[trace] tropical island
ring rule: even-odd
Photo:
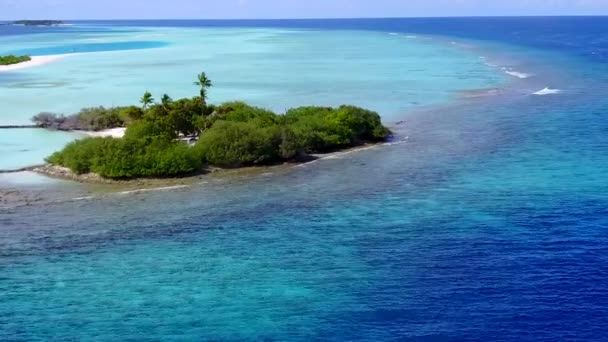
[[[5,55],[7,56],[0,56],[0,65],[10,65],[17,64],[30,61],[32,60],[30,56],[25,55],[21,56],[9,55]]]
[[[64,22],[59,20],[19,20],[11,23],[11,25],[15,25],[34,26],[55,26],[64,24]]]
[[[235,168],[310,160],[311,154],[331,152],[366,144],[386,141],[391,131],[382,125],[380,117],[376,112],[353,106],[345,105],[336,108],[309,106],[290,109],[282,114],[236,101],[215,105],[207,103],[207,93],[213,82],[202,72],[195,83],[200,89],[199,96],[174,100],[166,93],[157,104],[150,92],[146,92],[140,100],[141,106],[87,108],[69,117],[48,113],[40,113],[32,119],[39,127],[67,130],[83,129],[97,131],[111,128],[126,127],[123,138],[105,137],[90,137],[72,142],[63,149],[47,158],[49,165],[67,168],[76,175],[95,174],[106,179],[120,180],[140,178],[157,178],[180,177],[203,173],[212,168]]]

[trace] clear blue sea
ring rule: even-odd
[[[294,105],[354,103],[377,110],[395,131],[395,142],[354,153],[337,155],[305,165],[280,167],[246,176],[200,178],[186,187],[139,191],[84,185],[21,173],[0,174],[0,340],[381,341],[608,341],[608,44],[608,17],[564,17],[560,18],[367,19],[291,21],[177,21],[73,22],[74,26],[47,28],[0,28],[0,53],[27,50],[60,53],[78,46],[92,49],[42,66],[0,73],[0,124],[26,123],[31,115],[44,110],[71,112],[85,105],[126,104],[145,90],[184,96],[196,91],[187,77],[204,68],[217,81],[210,100],[218,102],[237,97],[279,111]],[[23,135],[15,130],[0,130],[0,170],[34,162],[43,157],[39,146],[58,147],[73,137],[37,136],[15,143]]]

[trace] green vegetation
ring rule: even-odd
[[[89,138],[73,142],[67,145],[63,151],[54,154],[47,159],[50,163],[67,167],[77,174],[93,172],[107,178],[120,179],[125,179],[137,177],[167,177],[183,175],[201,170],[202,160],[195,155],[187,145],[159,138],[154,138],[149,141],[145,139],[138,139],[135,134],[130,134],[126,137],[121,139],[109,138]],[[141,133],[147,130],[136,130]]]
[[[281,115],[241,102],[230,102],[217,106],[206,103],[207,90],[212,84],[203,72],[195,83],[200,86],[200,96],[175,100],[166,94],[161,97],[161,103],[155,104],[151,93],[146,92],[141,100],[142,107],[98,108],[85,109],[73,117],[89,127],[128,126],[124,138],[88,138],[71,143],[48,158],[49,163],[67,167],[77,174],[93,172],[107,178],[124,179],[139,177],[175,177],[202,171],[205,166],[236,167],[272,164],[304,158],[312,153],[327,152],[368,143],[384,141],[391,133],[383,126],[377,113],[353,106],[327,107],[301,107],[292,109]],[[194,146],[189,146],[182,140],[195,140],[199,138]]]
[[[37,26],[51,26],[64,24],[64,22],[63,21],[53,20],[18,20],[20,21],[15,21],[11,23],[14,25]]]
[[[31,57],[26,55],[22,56],[9,55],[5,56],[0,56],[0,65],[9,65],[16,64],[24,62],[31,61]]]

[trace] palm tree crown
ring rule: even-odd
[[[197,80],[194,84],[200,87],[200,95],[203,105],[206,105],[207,93],[208,88],[212,87],[213,85],[211,81],[207,76],[205,72],[201,73],[197,75]]]
[[[169,104],[173,101],[171,97],[167,94],[164,94],[161,99],[161,101],[162,105],[167,106]]]
[[[148,107],[148,106],[154,102],[154,99],[152,95],[149,91],[146,91],[143,96],[140,100],[140,104],[141,102],[144,110]]]

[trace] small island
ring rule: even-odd
[[[63,25],[64,23],[63,21],[57,20],[20,20],[10,23],[13,25],[34,26],[54,26]]]
[[[21,56],[8,55],[6,56],[0,56],[0,66],[3,65],[10,65],[17,64],[30,61],[32,60],[30,56],[25,55]]]
[[[93,174],[104,179],[123,180],[142,178],[159,178],[180,177],[201,174],[211,169],[269,165],[310,160],[312,154],[338,151],[343,149],[385,141],[391,132],[382,125],[379,115],[372,111],[353,106],[344,105],[336,108],[308,106],[289,109],[283,114],[277,114],[271,111],[236,101],[215,105],[207,103],[207,91],[213,85],[205,73],[200,73],[195,84],[200,88],[199,96],[175,100],[165,94],[157,104],[151,93],[146,92],[140,100],[141,106],[105,108],[101,107],[83,109],[78,113],[67,117],[50,113],[42,113],[31,119],[40,127],[64,130],[91,130],[96,131],[120,127],[127,127],[123,138],[107,137],[90,137],[70,143],[62,150],[46,158],[51,167],[65,167],[75,175]]]

